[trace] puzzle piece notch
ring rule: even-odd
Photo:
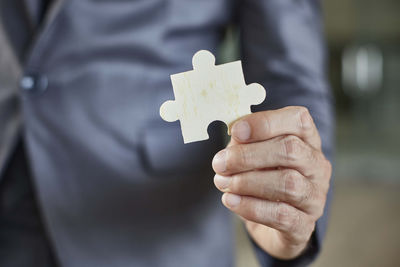
[[[256,105],[260,104],[265,100],[266,96],[266,92],[264,87],[260,84],[256,83],[251,83],[253,84],[246,85],[246,94],[242,94],[243,100],[246,99],[245,102],[249,103],[250,104],[249,109],[251,105]]]
[[[211,66],[215,66],[215,62],[216,60],[214,55],[210,52],[206,50],[200,50],[193,56],[192,61],[192,65],[194,70],[198,70],[200,71],[208,68]],[[173,122],[179,119],[178,115],[180,110],[175,103],[177,101],[168,100],[161,105],[160,110],[160,115],[162,119],[168,122]],[[173,80],[173,75],[171,75],[171,79]]]
[[[241,63],[240,61],[215,66],[215,58],[209,51],[201,50],[194,55],[192,60],[193,70],[186,72],[171,75],[171,80],[173,85],[175,100],[166,101],[160,108],[160,114],[163,119],[170,122],[180,120],[184,143],[205,140],[209,138],[207,130],[209,124],[214,121],[223,121],[228,127],[228,134],[230,134],[230,130],[232,123],[241,117],[251,113],[250,106],[260,104],[265,98],[265,89],[259,84],[254,83],[249,85],[245,84]]]
[[[216,59],[214,55],[210,52],[206,50],[200,50],[193,56],[192,61],[193,71],[198,71],[205,70],[211,66],[215,66]],[[160,115],[162,119],[168,122],[173,122],[179,119],[178,114],[183,110],[179,108],[175,101],[171,100],[168,100],[161,105],[160,110]],[[172,84],[175,76],[180,75],[184,73],[179,73],[179,74],[171,75]]]

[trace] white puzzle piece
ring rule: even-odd
[[[193,57],[193,70],[186,72],[171,75],[172,84],[175,97],[175,101],[171,100],[164,102],[160,108],[160,116],[166,121],[171,122],[180,120],[184,143],[188,143],[198,141],[205,140],[209,138],[207,130],[209,124],[215,120],[223,121],[228,127],[228,134],[230,134],[230,128],[233,122],[241,117],[251,113],[250,106],[259,104],[264,101],[266,94],[263,86],[255,83],[246,86],[242,69],[241,61],[237,61],[216,66],[215,63],[215,58],[211,52],[204,50],[200,50]]]

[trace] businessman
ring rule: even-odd
[[[303,266],[312,262],[320,250],[326,227],[330,194],[333,122],[331,96],[326,81],[320,5],[318,0],[131,0],[68,0],[0,0],[1,16],[4,32],[1,47],[13,51],[1,54],[0,139],[0,266],[234,266],[231,213],[239,215],[243,220],[261,266]],[[221,125],[215,123],[209,128],[210,140],[183,146],[178,123],[169,124],[162,121],[158,114],[160,103],[173,98],[169,74],[191,69],[191,57],[198,50],[205,49],[216,52],[227,25],[233,25],[240,30],[240,53],[247,83],[259,82],[267,89],[267,100],[255,109],[255,113],[242,118],[233,125],[231,141],[224,149]]]

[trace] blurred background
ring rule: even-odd
[[[324,0],[324,8],[327,43],[330,57],[329,70],[330,81],[336,98],[337,132],[337,147],[334,189],[335,193],[327,236],[321,256],[312,267],[347,266],[400,266],[400,0]],[[258,266],[243,230],[243,226],[237,221],[237,267]]]

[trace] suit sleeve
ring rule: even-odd
[[[322,139],[323,152],[332,163],[333,157],[333,137],[334,127],[333,102],[329,86],[326,79],[325,56],[325,47],[320,2],[316,0],[243,0],[238,2],[237,11],[237,19],[240,30],[241,56],[243,63],[243,67],[247,83],[257,82],[263,84],[267,92],[267,97],[263,104],[256,107],[253,111],[275,109],[291,105],[300,105],[308,108],[316,124]],[[299,258],[289,261],[282,261],[273,258],[263,251],[253,242],[257,256],[262,266],[303,266],[313,262],[321,248],[322,241],[325,233],[332,193],[330,189],[324,214],[318,221],[308,249]]]

